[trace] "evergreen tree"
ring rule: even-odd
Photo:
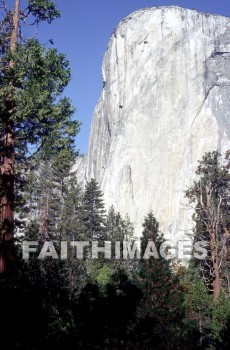
[[[124,238],[125,233],[124,230],[124,222],[120,214],[121,213],[116,212],[116,211],[113,205],[109,208],[106,219],[106,229],[108,236],[111,240],[113,242],[118,241],[122,241]]]
[[[58,225],[58,231],[61,235],[61,239],[67,241],[67,246],[68,250],[67,261],[69,271],[71,292],[77,295],[80,293],[81,289],[85,286],[88,281],[88,275],[87,277],[85,258],[82,260],[76,258],[76,253],[74,249],[70,247],[71,241],[83,241],[86,239],[85,234],[85,228],[83,220],[83,213],[82,204],[83,192],[77,182],[76,173],[71,171],[66,182],[65,187],[63,208],[59,224]]]
[[[76,342],[78,348],[83,349],[136,349],[136,344],[133,340],[131,332],[132,326],[135,322],[135,314],[138,300],[140,296],[140,291],[133,281],[129,280],[124,271],[117,271],[111,275],[110,280],[102,289],[98,284],[88,283],[83,290],[74,309],[75,323],[79,325]]]
[[[106,218],[106,231],[108,239],[112,242],[112,244],[113,248],[115,247],[115,242],[117,241],[121,242],[121,249],[122,247],[122,243],[124,240],[129,242],[134,241],[135,237],[134,236],[134,229],[133,225],[130,220],[130,219],[127,214],[124,219],[121,216],[119,212],[116,212],[114,206],[112,205],[109,209]],[[115,258],[115,254],[114,248],[111,257]]]
[[[230,223],[229,216],[229,198],[230,188],[229,159],[230,153],[227,151],[225,162],[221,161],[221,156],[219,152],[215,151],[214,152],[205,154],[197,169],[196,173],[199,177],[199,180],[194,182],[190,189],[185,193],[191,203],[195,203],[195,213],[193,217],[195,222],[194,237],[194,241],[202,241],[206,244],[205,248],[207,249],[208,253],[207,257],[203,260],[195,260],[194,262],[198,268],[202,277],[206,284],[210,293],[212,293],[215,300],[219,298],[222,287],[228,295],[230,295],[229,282],[230,277],[229,272]]]
[[[77,182],[76,173],[71,171],[74,160],[65,151],[65,156],[63,162],[60,153],[50,159],[43,159],[39,153],[36,157],[36,166],[34,165],[29,177],[27,179],[27,185],[26,202],[30,204],[26,214],[27,218],[26,239],[30,238],[43,242],[46,240],[51,240],[57,244],[59,253],[62,241],[67,242],[67,254],[65,263],[69,273],[71,292],[79,292],[87,279],[84,261],[76,260],[75,249],[71,246],[71,242],[77,240],[85,240],[82,205],[82,200],[83,194]],[[35,226],[38,228],[36,236],[33,234]],[[63,171],[63,164],[65,169]]]
[[[88,237],[91,239],[99,239],[103,240],[105,237],[105,214],[106,212],[104,206],[103,198],[103,194],[100,189],[98,184],[95,179],[91,179],[86,185],[83,200],[83,207],[84,215],[83,219]]]
[[[186,314],[183,321],[184,327],[184,333],[185,337],[193,338],[193,349],[227,349],[230,343],[226,336],[229,331],[230,309],[230,302],[222,293],[216,302],[209,292],[203,280],[196,269],[190,267],[183,276],[181,281],[184,292],[184,303]]]
[[[135,241],[134,233],[134,229],[132,224],[128,216],[126,215],[125,219],[122,218],[119,212],[116,211],[113,205],[109,208],[106,219],[106,233],[109,241],[111,241],[111,259],[104,264],[111,269],[112,273],[117,273],[122,270],[127,275],[129,279],[133,280],[134,273],[137,268],[138,264],[138,260],[136,258],[132,259],[128,256],[127,259],[123,259],[123,254],[124,244],[130,245],[132,247]]]
[[[192,257],[186,279],[187,287],[185,294],[185,302],[187,318],[190,322],[196,323],[199,335],[198,348],[203,349],[227,349],[229,345],[229,339],[225,336],[229,331],[230,310],[229,293],[229,230],[230,226],[229,215],[229,205],[228,201],[229,195],[229,152],[226,153],[225,159],[221,158],[221,154],[216,151],[205,154],[203,158],[200,162],[196,172],[198,178],[186,193],[186,195],[191,203],[195,204],[195,211],[193,218],[195,222],[194,233],[194,241],[202,241],[205,245],[207,252],[206,258],[201,260]]]
[[[138,282],[143,295],[138,310],[138,323],[135,332],[137,339],[137,344],[144,349],[177,349],[176,340],[176,335],[180,326],[181,321],[183,317],[183,310],[182,305],[183,297],[180,288],[179,279],[172,272],[169,260],[164,260],[159,253],[159,248],[163,240],[158,228],[159,226],[152,212],[149,212],[146,217],[143,224],[143,234],[141,241],[142,253],[144,252],[148,244],[152,244],[151,252],[155,255],[147,259],[144,255],[140,262]]]
[[[58,194],[55,191],[55,184],[53,184],[52,170],[49,161],[42,161],[39,166],[32,170],[27,178],[27,182],[24,195],[27,211],[23,206],[22,211],[27,218],[27,231],[29,230],[30,224],[36,222],[39,229],[37,240],[53,239],[54,237],[56,222],[58,219],[58,213],[60,213],[57,206],[59,202]]]
[[[76,327],[73,320],[71,300],[69,294],[69,280],[68,271],[65,266],[61,261],[48,259],[44,261],[40,261],[35,257],[31,257],[28,262],[17,260],[17,275],[15,275],[13,282],[0,283],[0,293],[1,297],[4,302],[1,306],[1,318],[0,322],[1,330],[1,348],[12,350],[33,349],[38,350],[42,348],[46,349],[48,348],[63,349],[63,347],[71,349],[71,335]]]
[[[0,271],[4,272],[8,261],[13,253],[14,216],[15,204],[15,183],[19,174],[19,165],[24,165],[24,160],[31,146],[36,146],[36,152],[43,150],[51,155],[59,150],[72,148],[75,136],[79,127],[79,123],[70,119],[74,111],[69,99],[60,97],[70,78],[70,71],[68,63],[64,55],[60,54],[54,49],[46,49],[35,39],[25,41],[22,37],[22,26],[26,20],[31,19],[33,23],[38,24],[42,21],[50,22],[61,15],[51,1],[41,0],[28,0],[23,11],[20,6],[20,0],[15,0],[15,5],[13,10],[7,7],[6,3],[2,0],[5,16],[1,18],[0,25],[2,32],[0,43],[0,84],[1,88],[0,99],[1,118],[0,123],[1,157],[2,161],[1,170],[2,193],[0,210],[1,228],[0,246],[1,256]]]
[[[85,240],[84,234],[83,211],[82,206],[83,192],[77,181],[76,172],[70,172],[68,177],[65,183],[65,189],[63,193],[63,208],[59,225],[58,224],[58,229],[61,234],[62,239]]]

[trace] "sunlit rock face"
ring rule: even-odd
[[[83,182],[87,179],[96,178],[104,193],[105,202],[108,207],[112,204],[124,215],[128,214],[135,225],[137,235],[141,234],[143,218],[151,209],[159,221],[161,229],[166,235],[174,240],[181,239],[191,226],[191,211],[186,206],[184,192],[194,178],[194,172],[204,153],[216,149],[224,151],[229,147],[230,85],[230,19],[221,16],[205,14],[177,7],[158,7],[137,11],[121,21],[111,37],[103,63],[103,90],[93,116],[88,153],[85,159],[80,161],[80,177]]]

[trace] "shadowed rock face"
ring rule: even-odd
[[[158,7],[137,11],[121,21],[111,37],[103,63],[103,73],[104,87],[93,116],[87,157],[80,161],[78,167],[82,181],[95,177],[99,182],[104,193],[107,206],[113,204],[124,216],[127,212],[135,224],[137,234],[141,234],[141,225],[144,217],[151,209],[160,223],[162,231],[174,240],[180,239],[191,226],[191,210],[185,208],[184,192],[194,178],[194,172],[197,166],[197,160],[202,158],[204,153],[219,148],[223,153],[229,146],[230,86],[230,19],[221,16],[205,14],[176,7]]]

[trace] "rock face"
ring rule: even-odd
[[[194,178],[194,172],[204,153],[216,149],[224,151],[229,147],[230,85],[230,19],[221,16],[205,14],[177,7],[158,7],[137,11],[121,21],[111,37],[103,63],[103,73],[104,87],[93,116],[87,157],[80,160],[78,167],[82,180],[96,178],[103,190],[107,206],[113,204],[123,215],[128,214],[135,225],[137,234],[141,234],[141,225],[147,212],[152,210],[159,222],[162,230],[167,236],[174,240],[180,239],[191,226],[191,211],[185,207],[184,192]]]

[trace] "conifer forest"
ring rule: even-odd
[[[75,109],[71,100],[63,93],[71,78],[71,68],[67,57],[53,46],[41,44],[36,35],[29,37],[26,33],[27,23],[33,27],[48,26],[61,15],[54,2],[47,0],[14,0],[12,8],[6,0],[1,0],[0,41],[0,243],[0,348],[4,350],[79,349],[169,350],[230,349],[230,228],[229,204],[230,182],[230,151],[221,154],[218,150],[210,150],[200,159],[196,172],[196,179],[183,194],[190,206],[194,208],[192,241],[194,250],[186,264],[172,254],[172,247],[164,245],[164,236],[153,211],[146,212],[139,238],[128,215],[122,215],[112,206],[107,208],[99,183],[93,178],[87,180],[84,187],[79,183],[77,173],[73,170],[76,158],[80,156],[75,144],[81,125],[74,117]]]

